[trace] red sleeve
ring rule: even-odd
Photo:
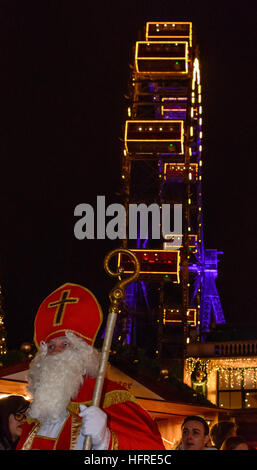
[[[27,438],[33,427],[33,423],[31,423],[25,422],[23,427],[21,436],[16,447],[16,450],[21,450]]]
[[[127,401],[127,402],[110,406],[104,410],[108,416],[108,424],[112,437],[110,444],[109,449],[118,450],[165,450],[160,433],[156,424],[145,410],[135,403]]]

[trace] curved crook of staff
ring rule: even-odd
[[[115,286],[111,291],[109,295],[110,303],[105,335],[101,355],[101,360],[95,385],[92,401],[92,406],[99,406],[101,398],[102,392],[111,345],[119,307],[124,297],[125,286],[134,281],[135,281],[139,274],[140,270],[140,263],[134,253],[129,250],[120,248],[113,250],[107,254],[104,260],[104,267],[107,273],[111,276],[120,278]],[[122,254],[127,255],[134,263],[134,271],[131,276],[121,279],[121,276],[123,272],[123,268],[119,268],[116,272],[112,271],[110,267],[110,260],[116,255],[120,255]],[[91,436],[87,435],[85,438],[83,449],[86,450],[90,450],[92,446]]]

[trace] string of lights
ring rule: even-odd
[[[249,398],[251,393],[249,390],[254,391],[257,387],[257,361],[256,357],[238,357],[218,358],[204,358],[188,357],[185,363],[184,379],[187,384],[191,385],[191,375],[197,366],[200,370],[204,370],[207,374],[206,381],[207,387],[209,391],[208,397],[212,402],[216,402],[218,393],[222,392],[222,396],[224,399],[224,393],[237,391],[240,392],[244,392],[244,397],[245,407],[250,407],[251,405]],[[223,406],[222,400],[220,400],[220,406]]]
[[[4,311],[3,303],[2,288],[0,284],[0,356],[6,355],[7,351],[6,340],[6,331],[4,321],[5,314]]]

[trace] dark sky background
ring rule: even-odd
[[[108,241],[76,240],[73,233],[75,206],[83,201],[96,207],[96,195],[107,195],[110,202],[118,202],[123,129],[127,108],[126,95],[130,74],[129,63],[133,62],[132,48],[147,21],[192,21],[199,42],[203,98],[204,237],[206,248],[216,248],[224,253],[219,264],[219,278],[217,282],[225,316],[231,322],[257,326],[256,309],[256,70],[256,14],[254,1],[232,2],[141,0],[99,2],[77,1],[52,1],[0,0],[0,219],[0,277],[4,294],[9,348],[18,347],[24,341],[31,341],[33,336],[33,323],[37,308],[46,295],[66,281],[83,284],[93,291],[105,309],[108,304],[108,293],[114,282],[103,270],[103,260],[106,252],[120,244]]]

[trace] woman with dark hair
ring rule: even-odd
[[[223,443],[228,437],[235,436],[237,435],[237,426],[235,422],[231,421],[221,421],[219,422],[214,424],[211,429],[210,432],[210,436],[213,446],[214,446],[218,449],[220,449]]]
[[[0,399],[0,450],[15,450],[17,444],[21,435],[23,426],[25,422],[26,418],[25,414],[30,402],[26,400],[23,396],[11,395],[4,398]]]
[[[223,443],[220,450],[249,450],[249,447],[246,441],[243,437],[239,436],[232,436],[228,438],[223,442]]]

